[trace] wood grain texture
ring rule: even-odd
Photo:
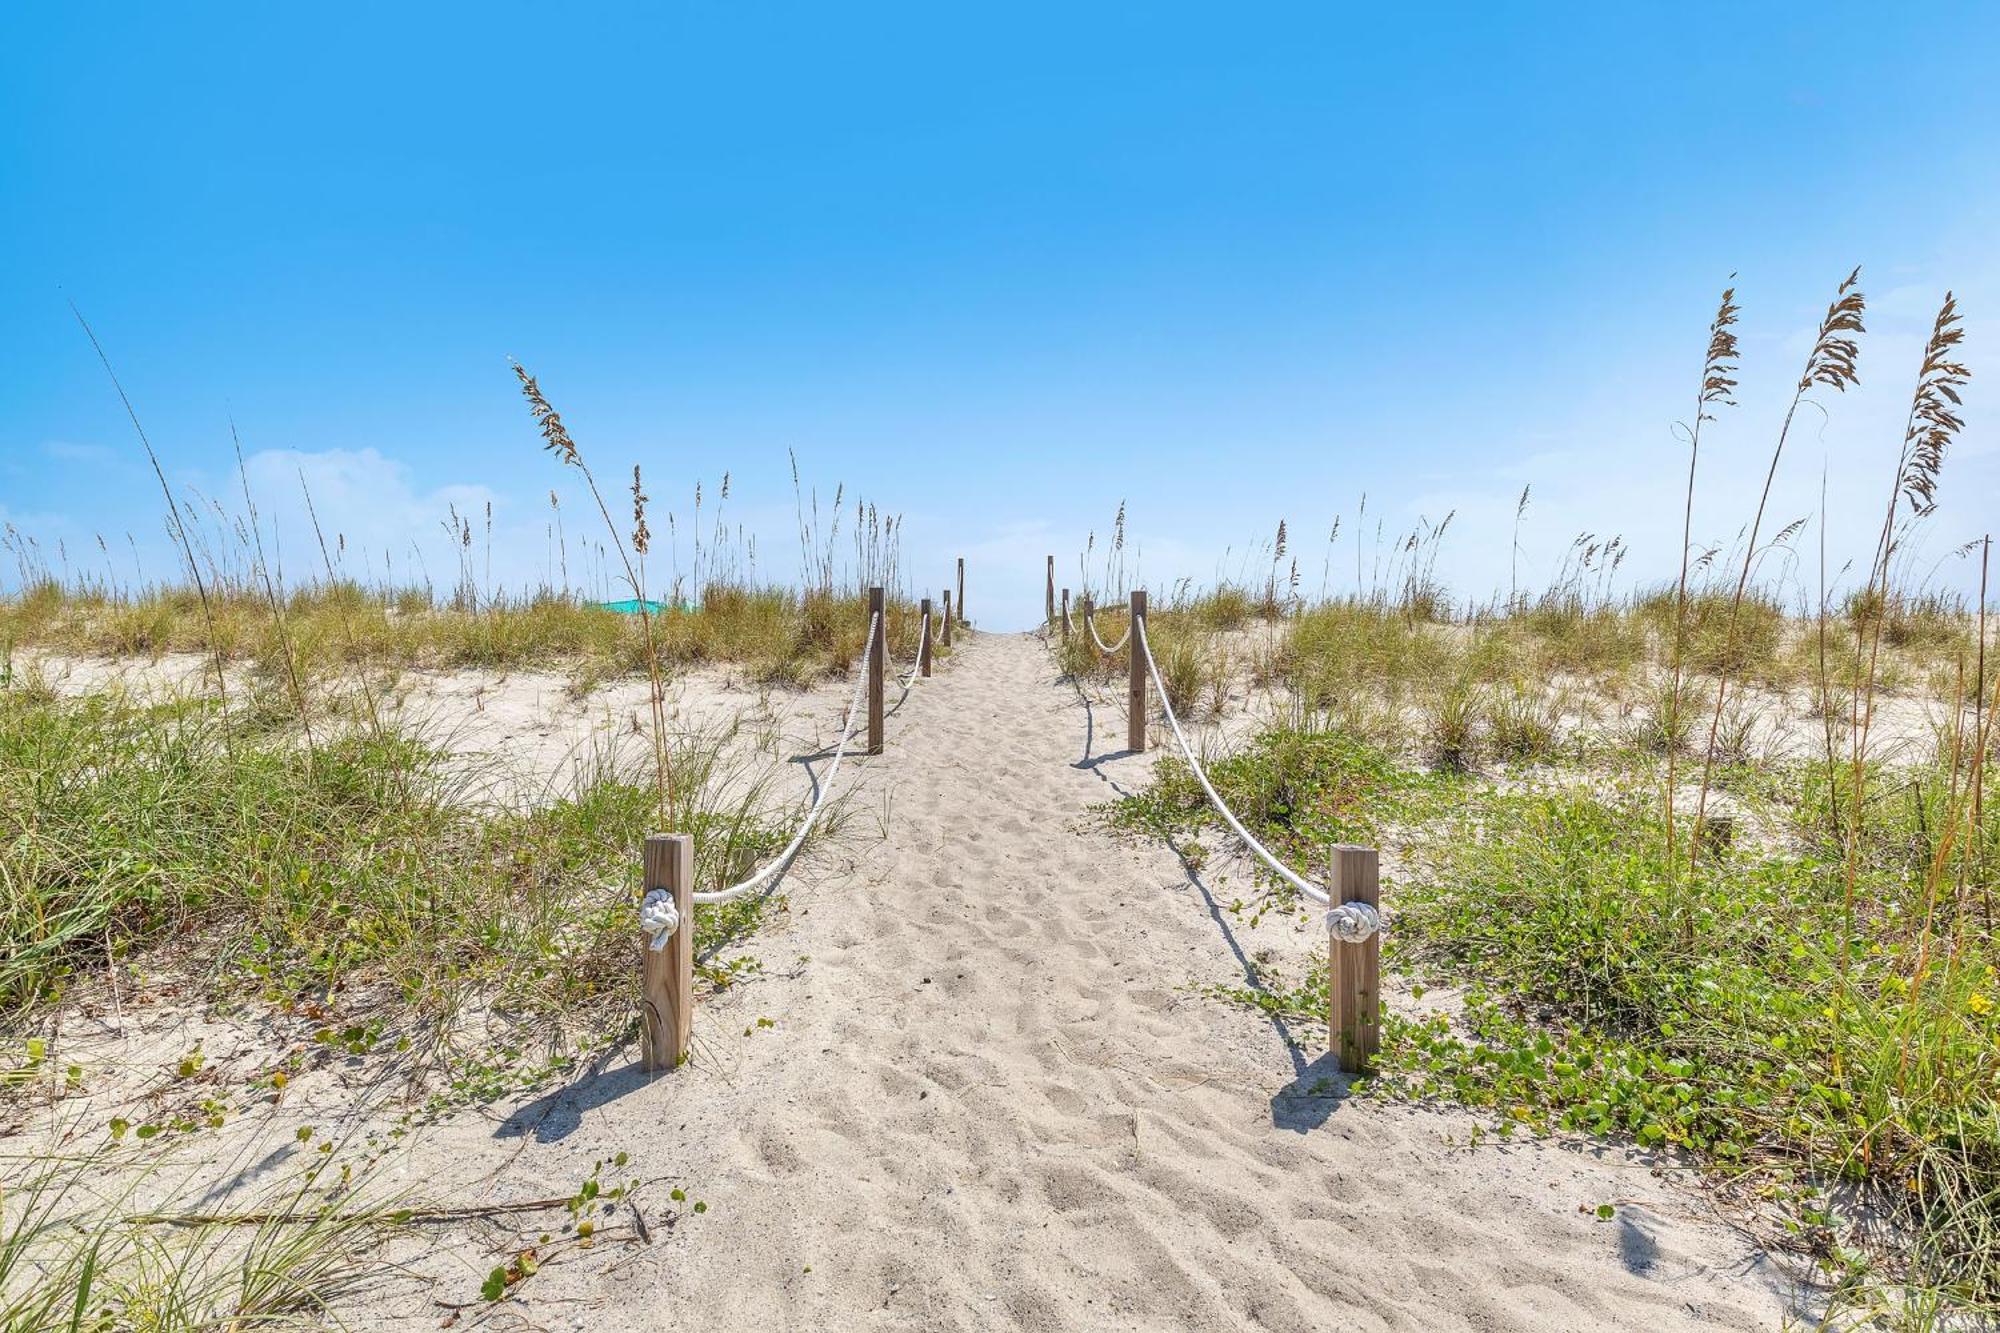
[[[693,1015],[693,839],[689,834],[649,835],[644,844],[641,896],[657,887],[672,893],[681,923],[662,949],[642,948],[642,1066],[649,1071],[675,1070],[686,1057],[691,1039]]]
[[[884,689],[886,646],[886,621],[884,589],[878,585],[869,589],[868,612],[872,626],[872,648],[869,654],[868,697],[868,754],[881,754],[884,746]]]
[[[1329,936],[1330,1044],[1344,1073],[1360,1073],[1369,1070],[1380,1046],[1379,932],[1360,944],[1344,943]],[[1327,885],[1333,903],[1362,902],[1379,908],[1379,852],[1374,847],[1340,844],[1331,849]]]

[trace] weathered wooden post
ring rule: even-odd
[[[1734,842],[1736,830],[1735,817],[1728,815],[1710,815],[1699,827],[1699,849],[1701,853],[1712,858],[1719,858],[1728,854]]]
[[[1329,931],[1330,1043],[1342,1071],[1352,1074],[1367,1072],[1380,1048],[1379,929],[1358,943],[1348,943]],[[1343,844],[1331,848],[1327,888],[1334,907],[1357,901],[1379,911],[1379,853],[1375,847]]]
[[[1128,688],[1128,750],[1142,753],[1146,747],[1146,650],[1141,644],[1140,633],[1146,613],[1147,593],[1141,589],[1130,593],[1128,636],[1129,681]]]
[[[1052,554],[1046,557],[1045,623],[1050,624],[1054,623],[1056,609],[1054,575],[1054,558]]]
[[[868,754],[882,754],[884,742],[884,667],[886,655],[886,622],[884,590],[880,585],[869,588],[869,605],[871,645],[869,650],[868,699]]]
[[[642,949],[642,1066],[649,1071],[675,1070],[686,1058],[690,1044],[693,1014],[693,837],[685,834],[655,834],[644,839],[641,895],[660,888],[671,894],[679,923],[661,949]]]
[[[1071,633],[1071,627],[1069,610],[1070,590],[1066,587],[1061,590],[1061,630],[1063,638],[1067,640]]]
[[[964,590],[965,576],[965,562],[963,557],[957,557],[957,613],[962,623],[969,625],[969,621],[965,616],[965,594]]]
[[[948,587],[943,592],[943,622],[942,645],[947,648],[951,646],[954,615],[953,610],[953,593]]]
[[[920,604],[920,628],[919,665],[921,678],[929,678],[932,673],[931,642],[930,638],[932,627],[932,600],[924,597]]]

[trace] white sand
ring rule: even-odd
[[[769,973],[702,1005],[692,1065],[649,1080],[620,1057],[597,1079],[427,1130],[403,1170],[420,1194],[457,1203],[569,1193],[599,1160],[630,1153],[626,1175],[666,1179],[641,1192],[653,1244],[602,1243],[547,1264],[504,1307],[537,1328],[1532,1329],[1774,1328],[1782,1306],[1772,1264],[1686,1192],[1619,1150],[1535,1141],[1467,1149],[1473,1116],[1341,1098],[1320,1027],[1289,1029],[1188,989],[1244,981],[1239,941],[1198,881],[1163,846],[1118,843],[1083,818],[1088,806],[1143,782],[1152,756],[1121,756],[1123,718],[1082,704],[1032,638],[979,638],[892,719],[887,753],[856,765],[856,801],[885,820],[880,844],[855,839],[791,878],[794,913],[754,943]],[[450,1303],[474,1301],[498,1238],[487,1230],[445,1233],[412,1260],[436,1280],[379,1291],[357,1317],[434,1328]],[[1316,942],[1294,931],[1300,957]]]

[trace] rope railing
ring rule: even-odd
[[[898,707],[907,696],[924,664],[926,649],[928,645],[931,623],[930,616],[927,611],[922,617],[919,629],[917,650],[908,675],[901,682]]]
[[[1329,849],[1329,879],[1326,887],[1294,872],[1253,836],[1216,790],[1176,716],[1148,638],[1144,591],[1132,592],[1131,631],[1138,638],[1130,661],[1129,729],[1131,749],[1143,753],[1146,682],[1148,673],[1165,717],[1188,766],[1212,806],[1245,847],[1282,880],[1324,908],[1329,940],[1328,971],[1328,1032],[1340,1068],[1350,1072],[1367,1071],[1380,1048],[1380,948],[1382,931],[1378,850],[1373,847],[1341,844]]]
[[[872,617],[861,661],[856,666],[854,691],[849,703],[843,732],[824,780],[820,783],[812,803],[792,838],[774,859],[750,877],[725,889],[695,892],[690,896],[697,905],[717,905],[734,901],[775,878],[799,852],[817,822],[862,713],[862,703],[879,617]],[[930,617],[926,614],[920,623],[918,656],[901,685],[902,695],[906,698],[922,667],[924,644],[930,632]],[[650,948],[660,949],[679,922],[666,920],[656,909],[654,920],[662,920],[662,926],[644,926],[653,937]],[[642,903],[642,926],[646,907]]]
[[[1085,608],[1083,618],[1093,640],[1100,651],[1106,656],[1112,656],[1124,648],[1131,638],[1134,622],[1128,622],[1125,633],[1115,645],[1106,645],[1095,626],[1096,607],[1092,605]]]
[[[695,891],[695,838],[689,833],[649,833],[644,844],[638,924],[648,945],[640,951],[640,1060],[648,1072],[677,1068],[691,1051],[695,991],[693,942],[695,906],[722,906],[768,886],[787,869],[811,836],[832,794],[844,759],[858,738],[862,716],[867,716],[866,753],[883,753],[885,720],[892,709],[884,706],[885,669],[888,663],[886,589],[879,585],[867,588],[868,623],[864,649],[855,669],[853,691],[830,762],[791,838],[767,864],[741,881],[719,890]],[[930,598],[921,598],[915,661],[901,681],[899,707],[919,679],[932,675],[934,622]],[[943,642],[951,641],[949,600]],[[959,606],[963,605],[963,563],[961,559]]]
[[[1144,656],[1160,700],[1161,708],[1193,774],[1213,806],[1244,845],[1277,875],[1313,901],[1323,906],[1332,907],[1332,898],[1325,889],[1291,870],[1252,835],[1216,791],[1183,731],[1173,710],[1148,641],[1143,618],[1136,618],[1132,625],[1136,627],[1139,648]]]
[[[692,892],[692,902],[702,905],[718,905],[733,901],[770,882],[788,865],[802,847],[820,817],[862,713],[863,694],[868,676],[868,666],[874,647],[878,617],[871,617],[870,627],[862,657],[855,670],[855,684],[842,733],[824,780],[819,783],[813,800],[792,838],[773,860],[748,878],[724,889]],[[649,947],[655,950],[663,948],[667,938],[678,924],[677,920],[667,924],[664,930],[655,930]],[[648,899],[665,891],[655,889]]]

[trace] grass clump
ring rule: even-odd
[[[468,771],[420,735],[356,725],[310,749],[239,716],[227,721],[207,698],[143,704],[108,695],[71,700],[18,686],[0,694],[0,1004],[20,1022],[37,1007],[58,1000],[76,976],[173,940],[213,974],[253,978],[275,1004],[380,986],[403,1001],[411,1021],[442,1026],[470,995],[498,995],[529,1013],[556,1017],[581,1000],[623,995],[636,942],[636,848],[654,817],[650,774],[605,757],[566,798],[519,811],[477,806]],[[771,809],[769,779],[726,757],[722,735],[678,736],[671,756],[683,827],[696,834],[701,887],[722,885],[736,867],[781,845],[791,812]],[[697,948],[707,953],[740,933],[760,908],[755,898],[697,915]]]
[[[1332,840],[1396,845],[1409,872],[1394,885],[1394,960],[1427,983],[1464,986],[1461,1012],[1418,1020],[1389,1015],[1383,1069],[1387,1086],[1492,1110],[1503,1132],[1564,1130],[1687,1152],[1777,1209],[1792,1243],[1819,1257],[1841,1282],[1888,1277],[1972,1309],[2000,1302],[2000,985],[1978,872],[2000,848],[2000,815],[1987,808],[1965,843],[1920,842],[1919,830],[1950,826],[1951,764],[1895,775],[1885,791],[1912,784],[1925,795],[1884,808],[1860,876],[1860,921],[1852,920],[1839,823],[1826,810],[1827,773],[1807,763],[1764,774],[1759,819],[1790,831],[1786,837],[1711,852],[1691,866],[1667,851],[1657,802],[1643,780],[1601,795],[1563,781],[1510,789],[1402,771],[1383,752],[1339,733],[1269,732],[1209,768],[1226,800],[1290,864],[1304,868]],[[1175,837],[1218,826],[1186,768],[1164,762],[1154,787],[1117,804],[1114,823]],[[1274,978],[1237,996],[1276,1014],[1323,1019],[1327,1001],[1324,963],[1316,960],[1293,985]],[[1904,1243],[1872,1251],[1855,1240],[1863,1215]],[[1830,1202],[1837,1184],[1860,1188],[1844,1214]]]
[[[1456,788],[1455,780],[1409,772],[1378,747],[1343,732],[1280,730],[1265,731],[1238,751],[1203,763],[1209,778],[1230,808],[1273,852],[1294,865],[1312,866],[1330,843],[1380,841],[1396,823]],[[1185,761],[1165,756],[1158,763],[1152,785],[1110,807],[1113,826],[1179,841],[1209,830],[1227,831]]]

